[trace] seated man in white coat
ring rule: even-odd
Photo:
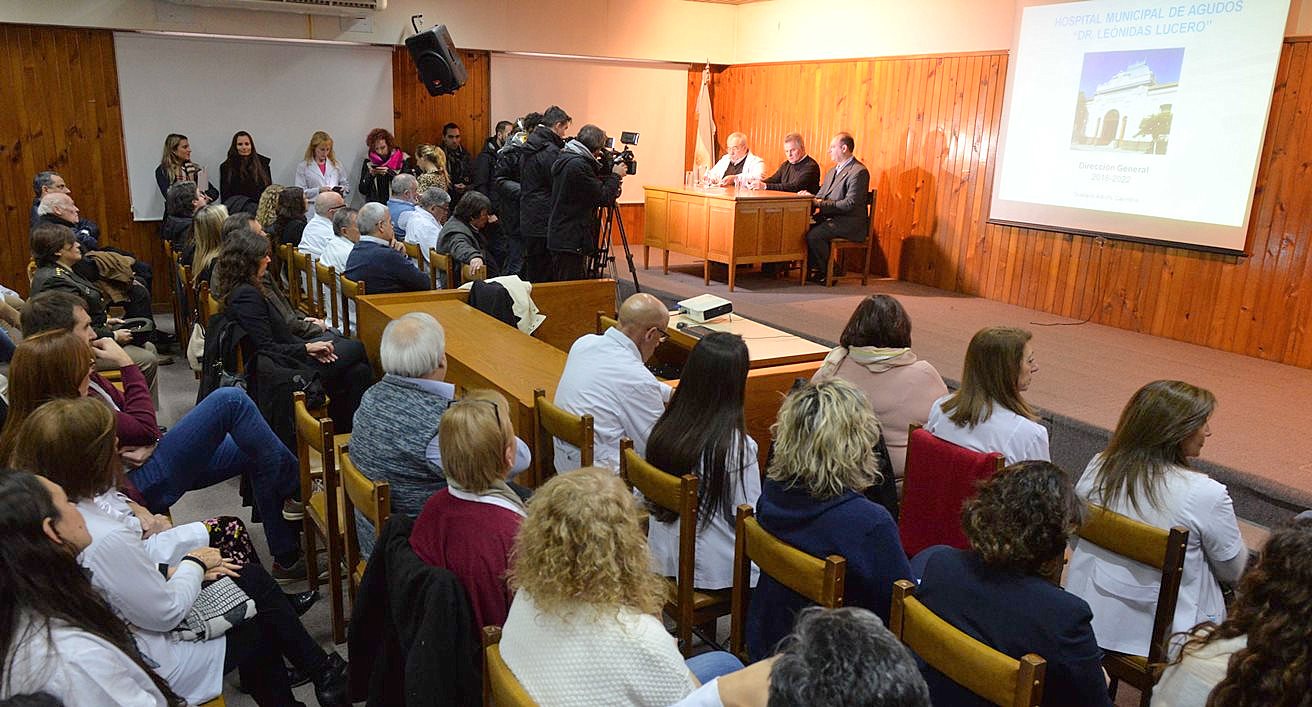
[[[727,153],[707,172],[705,179],[710,186],[728,186],[739,184],[745,187],[750,184],[756,184],[765,177],[765,160],[749,151],[746,135],[740,132],[733,132],[726,140]]]
[[[412,212],[407,224],[406,242],[419,245],[422,260],[427,263],[429,250],[436,248],[442,227],[451,215],[451,198],[447,192],[437,187],[430,187],[419,194],[415,208]]]
[[[328,190],[320,192],[315,198],[313,204],[313,215],[303,230],[302,237],[298,249],[313,256],[320,260],[330,240],[334,237],[332,219],[335,212],[346,205],[343,196],[335,191]]]
[[[640,293],[627,298],[619,310],[618,324],[601,335],[584,335],[572,345],[553,403],[572,413],[593,415],[594,424],[594,465],[617,470],[619,465],[619,442],[622,437],[632,438],[636,452],[643,455],[650,431],[664,411],[672,392],[670,387],[659,382],[643,364],[666,337],[670,314],[661,302],[650,294]],[[560,473],[580,468],[580,450],[556,438],[555,443],[555,469]]]

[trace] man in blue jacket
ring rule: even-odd
[[[430,290],[430,281],[403,252],[403,247],[395,238],[388,208],[382,204],[371,202],[360,209],[357,219],[360,237],[349,254],[343,276],[351,280],[365,283],[365,293],[378,294]]]

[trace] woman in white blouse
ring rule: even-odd
[[[1008,466],[1026,460],[1050,460],[1048,434],[1036,412],[1022,396],[1038,369],[1031,341],[1031,333],[1023,329],[1008,327],[988,327],[977,332],[968,345],[960,387],[956,391],[933,402],[925,429],[941,439],[975,451],[1002,453]]]
[[[511,556],[510,585],[516,593],[503,629],[500,650],[508,667],[536,703],[558,707],[609,705],[665,707],[687,696],[698,684],[694,672],[705,681],[736,668],[723,662],[724,653],[701,654],[686,663],[658,616],[666,596],[666,581],[649,569],[650,559],[640,523],[641,514],[632,494],[612,471],[590,467],[555,476],[532,496]]]
[[[1183,382],[1162,380],[1146,384],[1128,401],[1107,448],[1093,458],[1075,487],[1081,499],[1162,529],[1183,525],[1189,532],[1182,577],[1171,633],[1184,632],[1205,621],[1220,623],[1227,613],[1220,583],[1236,584],[1248,558],[1226,486],[1189,467],[1189,460],[1198,456],[1210,431],[1208,423],[1217,402],[1211,392]],[[1147,655],[1160,583],[1160,571],[1076,539],[1067,572],[1067,590],[1086,600],[1092,609],[1094,630],[1102,649],[1143,656]]]
[[[690,353],[668,407],[655,424],[648,439],[645,458],[662,471],[677,476],[691,473],[698,477],[698,522],[693,585],[709,591],[732,587],[736,508],[743,503],[754,507],[762,489],[757,444],[745,430],[744,401],[749,362],[748,348],[740,336],[719,331],[701,339]],[[670,578],[678,575],[680,523],[677,514],[648,504],[653,516],[648,535],[655,571]]]
[[[1312,519],[1299,521],[1273,534],[1263,549],[1261,559],[1242,579],[1227,619],[1222,624],[1206,623],[1191,631],[1180,653],[1165,670],[1153,693],[1152,707],[1203,707],[1208,704],[1255,706],[1305,704],[1312,694],[1312,599]]]
[[[116,615],[76,562],[76,555],[92,543],[81,513],[58,485],[27,472],[0,472],[0,594],[4,600],[0,639],[0,700],[43,691],[65,704],[111,704],[129,707],[172,707],[186,704],[152,668],[151,658],[142,655],[127,626]]]
[[[161,563],[148,551],[139,526],[128,522],[122,515],[104,511],[94,499],[121,477],[113,412],[99,401],[85,398],[53,400],[36,409],[22,424],[13,458],[65,488],[85,521],[90,540],[77,559],[90,572],[90,581],[131,629],[139,648],[152,659],[155,670],[175,691],[193,705],[221,696],[224,669],[238,668],[245,687],[260,707],[295,704],[283,658],[313,679],[320,705],[345,705],[345,661],[335,654],[326,654],[306,632],[286,596],[258,561],[241,567],[211,546],[192,548],[175,564]],[[175,633],[197,599],[203,582],[229,576],[255,602],[257,613],[216,638],[200,641],[186,640]]]
[[[317,131],[312,134],[302,162],[297,165],[293,184],[303,189],[307,200],[312,204],[320,191],[338,189],[346,196],[349,191],[349,185],[335,155],[333,139],[326,131]]]

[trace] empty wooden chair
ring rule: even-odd
[[[575,415],[547,400],[545,390],[538,387],[534,392],[534,408],[535,448],[533,453],[538,462],[538,478],[534,479],[534,486],[544,483],[557,473],[554,463],[554,439],[558,438],[580,450],[580,467],[592,466],[594,449],[593,417],[589,414]]]
[[[977,452],[940,439],[918,425],[911,425],[907,449],[899,527],[901,542],[909,558],[928,547],[939,544],[965,549],[969,545],[961,526],[961,510],[963,502],[974,495],[977,482],[994,474],[1006,464],[1001,454]]]
[[[344,275],[340,275],[342,329],[343,336],[352,337],[351,316],[354,310],[357,297],[366,294],[365,284],[363,280],[357,282],[349,279]]]
[[[338,458],[340,464],[343,493],[343,520],[346,542],[346,565],[349,578],[349,596],[353,605],[368,560],[361,556],[354,512],[359,511],[373,526],[376,538],[381,537],[382,530],[390,516],[390,485],[385,481],[374,481],[363,475],[350,459],[348,446],[340,446]]]
[[[328,418],[317,418],[307,409],[303,392],[298,391],[293,394],[297,452],[300,468],[301,498],[305,499],[304,534],[306,566],[311,590],[318,590],[319,577],[316,543],[321,537],[327,550],[328,578],[333,637],[335,643],[345,642],[346,621],[341,586],[341,572],[344,550],[343,523],[347,520],[341,512],[341,487],[337,470],[332,419]],[[322,461],[316,473],[311,464],[312,451]]]
[[[889,626],[893,634],[928,664],[949,679],[994,704],[1009,707],[1037,707],[1042,699],[1046,662],[1042,657],[1031,653],[1016,659],[998,651],[963,632],[933,613],[913,596],[916,584],[907,580],[897,580],[895,584]]]
[[[322,318],[330,327],[335,328],[339,327],[339,322],[337,294],[338,288],[336,271],[334,267],[324,265],[320,262],[316,261],[314,265],[315,270],[317,306]]]
[[[482,628],[482,641],[484,650],[483,671],[483,703],[485,707],[536,707],[537,703],[533,701],[503,660],[499,650],[499,643],[502,632],[501,627],[487,626]]]
[[[1147,524],[1091,503],[1085,523],[1077,531],[1082,542],[1087,541],[1123,557],[1149,566],[1161,572],[1160,585],[1147,657],[1108,651],[1104,653],[1103,666],[1112,679],[1111,688],[1114,697],[1119,681],[1125,681],[1141,691],[1140,707],[1148,707],[1154,687],[1167,660],[1166,643],[1174,617],[1183,570],[1189,531],[1179,526],[1166,530]]]
[[[458,287],[460,283],[456,276],[455,261],[448,255],[440,253],[433,248],[428,250],[430,279],[434,290],[441,288],[452,289]]]
[[[835,608],[843,605],[846,571],[846,559],[838,555],[831,555],[823,559],[812,556],[782,541],[761,527],[751,506],[744,504],[737,508],[731,619],[731,652],[747,662],[746,641],[746,623],[750,594],[750,569],[752,562],[757,565],[762,575],[766,575],[822,607]]]
[[[681,652],[686,656],[690,656],[694,627],[702,627],[701,636],[707,643],[716,644],[715,623],[719,617],[729,613],[731,608],[731,591],[699,591],[694,588],[694,575],[698,521],[698,478],[690,473],[677,477],[653,466],[634,450],[632,440],[623,437],[620,444],[620,474],[629,486],[638,490],[647,501],[679,515],[679,547],[678,574],[671,582],[671,598],[665,603],[665,612],[675,620],[677,637]]]

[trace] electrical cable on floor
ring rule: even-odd
[[[1028,323],[1033,326],[1053,327],[1062,326],[1077,326],[1089,323],[1093,317],[1101,303],[1102,295],[1101,285],[1102,275],[1102,266],[1105,253],[1106,239],[1100,236],[1094,239],[1099,249],[1096,269],[1094,290],[1095,294],[1093,306],[1086,318],[1077,322],[1040,322],[1032,321]]]

